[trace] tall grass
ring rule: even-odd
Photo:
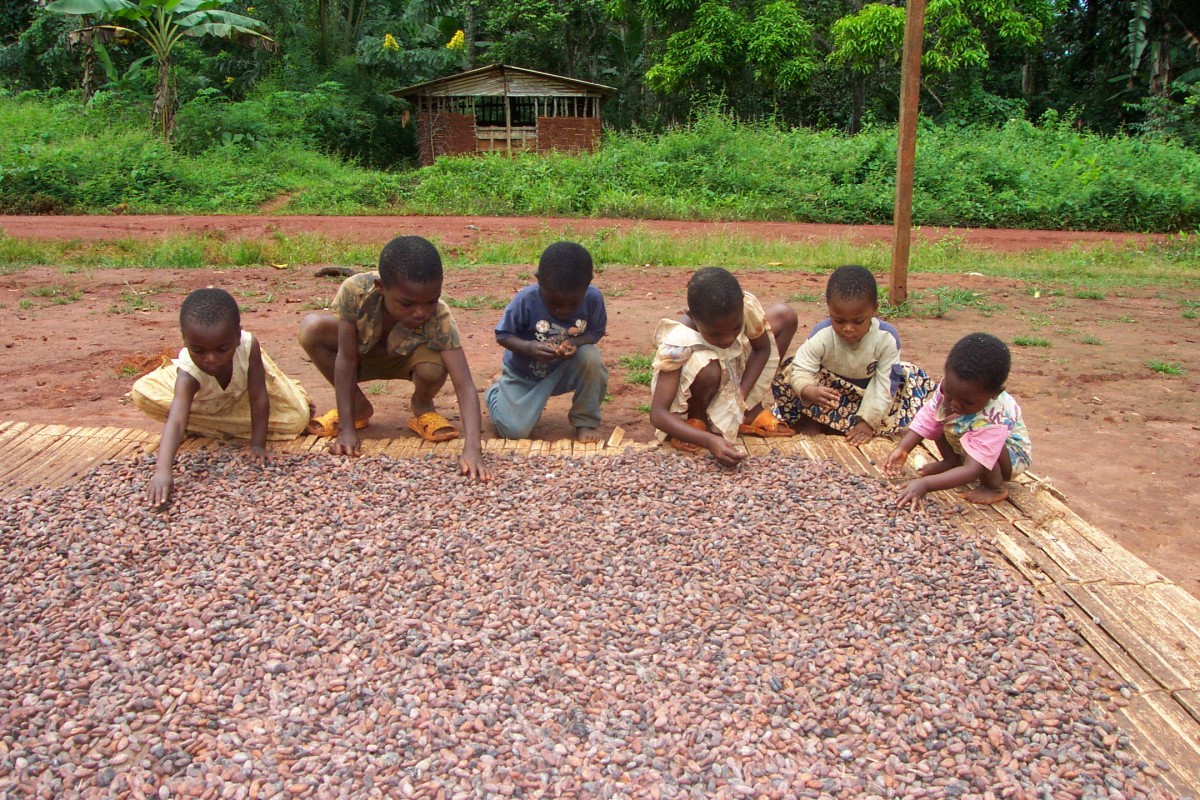
[[[785,272],[824,273],[846,263],[861,263],[881,275],[889,272],[891,248],[883,243],[855,246],[842,241],[814,242],[765,240],[747,236],[716,234],[678,238],[639,229],[604,231],[581,237],[568,229],[547,228],[538,234],[505,241],[484,240],[440,248],[450,269],[472,269],[484,265],[535,264],[546,245],[565,238],[581,242],[593,255],[599,272],[612,265],[691,268],[718,263],[731,269],[767,269]],[[0,275],[35,265],[54,265],[68,271],[110,267],[141,268],[234,268],[247,266],[332,264],[372,269],[380,246],[310,234],[293,236],[278,233],[261,239],[227,239],[219,234],[175,236],[163,240],[47,241],[9,237],[0,232]],[[1010,253],[964,248],[959,237],[913,242],[910,271],[916,273],[962,273],[966,270],[1025,281],[1034,286],[1064,286],[1077,295],[1100,293],[1112,287],[1156,285],[1190,288],[1200,286],[1200,236],[1183,235],[1160,244],[1095,247]]]
[[[805,221],[835,223],[890,223],[893,214],[896,129],[882,126],[851,136],[830,131],[780,130],[772,125],[741,123],[716,113],[661,134],[609,133],[597,153],[443,158],[424,169],[390,172],[366,170],[311,150],[312,142],[284,132],[211,145],[171,148],[160,142],[138,112],[97,103],[84,107],[70,99],[0,99],[0,211],[19,213],[101,213],[118,207],[127,212],[246,213],[274,200],[282,213],[409,213]],[[1038,125],[1016,119],[999,128],[922,127],[918,139],[913,219],[917,225],[1175,232],[1200,229],[1200,154],[1166,142],[1126,136],[1100,137],[1049,119]]]

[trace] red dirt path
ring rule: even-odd
[[[1192,594],[1200,596],[1200,538],[1195,535],[1200,506],[1200,321],[1182,318],[1178,292],[1153,289],[1121,290],[1096,300],[1048,290],[1035,298],[1020,281],[972,276],[967,262],[961,275],[912,275],[909,290],[917,294],[942,286],[969,287],[996,310],[956,309],[943,316],[898,319],[907,357],[939,376],[945,353],[958,336],[976,330],[991,331],[1011,343],[1020,336],[1049,340],[1049,347],[1013,347],[1014,369],[1008,386],[1023,406],[1034,442],[1034,470],[1067,494],[1072,508]],[[135,374],[155,353],[178,351],[177,308],[184,294],[202,285],[220,285],[232,291],[246,308],[243,321],[283,369],[301,380],[322,409],[332,403],[332,394],[293,339],[300,316],[331,298],[338,281],[314,277],[311,266],[286,269],[166,270],[97,270],[74,274],[47,265],[0,277],[0,418],[46,423],[158,428],[122,400]],[[680,236],[725,233],[791,240],[844,239],[859,243],[890,240],[888,226],[657,222],[629,220],[392,217],[258,217],[0,217],[0,229],[16,237],[92,240],[218,231],[231,238],[303,232],[381,244],[393,235],[419,232],[450,248],[479,239],[515,237],[544,230],[580,234],[600,229],[640,229]],[[604,430],[620,424],[633,439],[649,440],[648,389],[627,383],[620,355],[649,353],[655,322],[682,307],[687,269],[606,266],[595,282],[607,296],[611,331],[601,346],[612,372]],[[1017,251],[1147,239],[1138,235],[1024,231],[922,229],[914,235],[936,239],[950,232],[970,247]],[[741,283],[764,300],[790,300],[806,328],[822,318],[824,275],[740,270]],[[530,265],[449,270],[443,292],[453,298],[485,297],[503,303],[525,282]],[[491,334],[499,309],[455,309],[477,386],[481,391],[498,369],[501,353]],[[377,414],[366,436],[406,435],[407,391],[381,382],[371,388]],[[547,439],[568,436],[565,398],[557,398],[533,435]],[[1183,376],[1162,376],[1144,365],[1150,359],[1180,364]],[[458,414],[449,388],[440,406],[454,420]]]

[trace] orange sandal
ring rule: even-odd
[[[323,415],[313,417],[308,423],[305,429],[306,434],[324,438],[337,436],[339,429],[339,417],[337,409],[333,409]],[[369,426],[369,418],[355,419],[354,427],[357,431]]]
[[[425,413],[408,420],[407,427],[427,442],[443,442],[457,438],[460,434],[445,417],[435,411]]]
[[[766,438],[778,438],[795,436],[795,432],[787,425],[775,417],[770,409],[763,408],[751,424],[740,424],[738,432],[740,436],[750,436]]]
[[[694,443],[681,440],[671,436],[668,436],[665,443],[674,448],[686,453],[698,453],[705,449],[703,446]],[[689,418],[685,420],[686,424],[701,431],[708,432],[708,427],[706,422],[702,420]]]

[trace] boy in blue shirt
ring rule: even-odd
[[[495,331],[497,342],[505,348],[502,371],[485,393],[485,401],[497,434],[510,439],[527,438],[544,411],[549,397],[574,392],[573,401],[568,417],[580,443],[600,442],[600,409],[607,390],[608,373],[596,344],[606,333],[607,317],[602,293],[591,285],[594,264],[588,251],[577,243],[560,242],[550,245],[541,255],[536,275],[537,283],[520,290],[508,305]]]

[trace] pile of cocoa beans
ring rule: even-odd
[[[180,455],[172,504],[152,510],[143,499],[152,459],[105,464],[76,484],[15,499],[0,515],[0,797],[25,797],[820,798],[1166,797],[1108,714],[1122,687],[1083,647],[1065,620],[937,510],[898,509],[889,485],[802,457],[753,457],[732,472],[703,459],[653,451],[590,459],[489,457],[495,480],[484,484],[458,476],[450,460],[278,455],[259,468],[231,449]]]

